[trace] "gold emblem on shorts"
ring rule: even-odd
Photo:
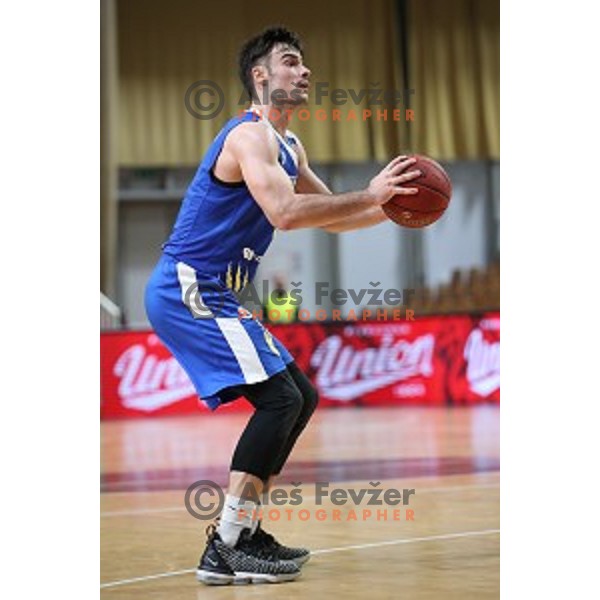
[[[235,276],[233,271],[234,269],[233,263],[229,263],[225,276],[225,286],[235,292],[239,292],[246,287],[249,281],[248,267],[242,267],[238,262],[235,272]]]

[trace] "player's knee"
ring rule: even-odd
[[[295,387],[293,388],[289,388],[283,396],[280,404],[279,409],[285,422],[295,423],[303,410],[305,401],[303,396],[299,390]]]
[[[298,418],[304,407],[304,398],[302,394],[298,388],[295,388],[293,392],[291,391],[287,394],[286,403],[286,412],[292,417],[294,421]]]

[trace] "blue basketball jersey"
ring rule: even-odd
[[[156,333],[187,373],[202,400],[213,410],[221,403],[220,391],[233,386],[258,383],[284,370],[293,358],[284,346],[262,324],[240,305],[234,293],[240,291],[254,276],[260,260],[273,238],[274,229],[244,183],[224,183],[215,176],[214,167],[229,131],[241,123],[262,118],[256,113],[248,111],[242,115],[231,119],[218,134],[208,150],[187,191],[170,238],[163,246],[164,251],[146,286],[145,303],[148,318]],[[298,174],[295,150],[296,138],[290,134],[284,138],[275,130],[279,144],[279,162],[294,184]]]
[[[220,181],[214,173],[214,167],[223,147],[227,135],[240,123],[261,120],[261,115],[249,110],[229,120],[213,141],[187,190],[170,238],[163,246],[164,253],[190,266],[200,274],[218,278],[226,287],[238,292],[253,279],[261,258],[272,241],[274,229],[244,182],[230,183]],[[275,130],[279,145],[279,162],[294,184],[298,175],[296,148],[297,140],[294,135],[289,134],[284,138]]]

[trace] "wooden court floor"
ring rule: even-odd
[[[346,597],[361,598],[480,599],[499,598],[499,407],[486,406],[469,408],[349,408],[318,410],[295,449],[278,485],[284,498],[294,490],[301,503],[270,504],[264,514],[264,527],[285,543],[310,547],[314,554],[294,583],[212,587],[197,583],[193,573],[206,539],[204,531],[208,522],[191,517],[184,505],[185,490],[197,480],[211,480],[221,485],[225,484],[230,456],[248,415],[224,412],[181,418],[102,422],[101,541],[101,597],[106,599],[295,598]],[[399,495],[409,503],[394,505],[385,501]],[[334,489],[341,490],[334,500],[330,496]],[[384,489],[377,498],[372,490]]]

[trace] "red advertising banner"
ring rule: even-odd
[[[498,312],[482,315],[455,315],[418,318],[414,321],[299,323],[269,327],[271,331],[283,342],[318,389],[321,397],[320,406],[377,405],[467,405],[483,403],[500,403],[500,316]],[[208,410],[195,394],[193,386],[184,371],[153,332],[114,332],[101,334],[101,418],[114,418],[195,413]],[[248,410],[250,405],[243,400],[224,405],[220,410]]]

